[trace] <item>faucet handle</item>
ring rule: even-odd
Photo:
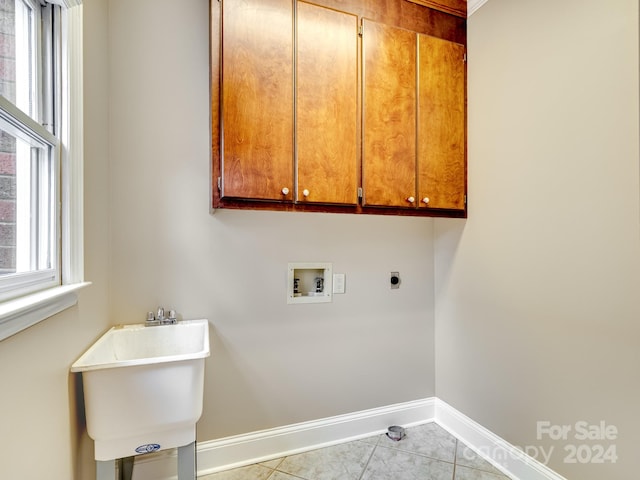
[[[177,323],[176,311],[174,310],[170,310],[168,315],[168,319],[170,323],[175,324],[173,323]]]
[[[159,320],[154,317],[154,313],[150,311],[147,314],[146,323],[145,321],[145,326],[152,326],[159,325]]]

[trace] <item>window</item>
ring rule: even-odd
[[[75,303],[74,290],[86,284],[82,278],[81,244],[82,192],[81,184],[82,122],[81,32],[82,10],[79,0],[0,0],[0,340]],[[62,295],[66,297],[58,306],[54,305]]]
[[[0,194],[2,209],[0,220],[0,298],[14,296],[37,288],[59,283],[58,236],[57,181],[58,175],[57,144],[54,138],[43,137],[26,127],[4,111],[0,111],[0,145],[3,162],[2,175],[0,179]]]
[[[53,123],[46,113],[54,109],[53,56],[44,51],[51,43],[41,39],[56,37],[53,30],[54,6],[41,7],[32,0],[0,0],[3,18],[0,24],[0,54],[1,96],[0,111],[0,300],[60,283],[59,240],[59,144]]]

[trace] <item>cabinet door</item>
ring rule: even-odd
[[[416,196],[416,33],[364,20],[363,25],[363,95],[364,101],[363,126],[363,205],[406,207],[415,207],[411,200]]]
[[[298,1],[297,8],[297,111],[296,124],[297,168],[297,200],[301,202],[356,204],[358,199],[357,156],[357,47],[358,36],[356,16]]]
[[[465,49],[463,45],[420,34],[418,40],[419,44],[418,129],[418,163],[419,207],[424,208],[452,209],[463,210],[465,206],[466,170],[465,149],[465,66],[464,59]]]
[[[269,200],[293,200],[293,180],[293,5],[291,0],[223,0],[222,11],[222,179],[222,196]]]

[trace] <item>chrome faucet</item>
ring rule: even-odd
[[[169,310],[168,316],[165,316],[165,310],[163,307],[159,307],[155,316],[151,311],[147,313],[147,317],[145,322],[145,326],[168,325],[177,324],[177,318],[175,310]]]
[[[155,326],[160,324],[160,322],[156,320],[153,312],[149,311],[147,314],[147,317],[145,322],[145,326]]]
[[[175,310],[169,310],[169,313],[167,318],[166,316],[164,323],[167,324],[177,324],[177,321],[176,314]]]

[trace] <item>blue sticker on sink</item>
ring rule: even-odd
[[[142,445],[136,448],[135,451],[140,454],[144,454],[154,452],[160,450],[161,446],[159,444],[151,443],[153,444],[148,444]]]

